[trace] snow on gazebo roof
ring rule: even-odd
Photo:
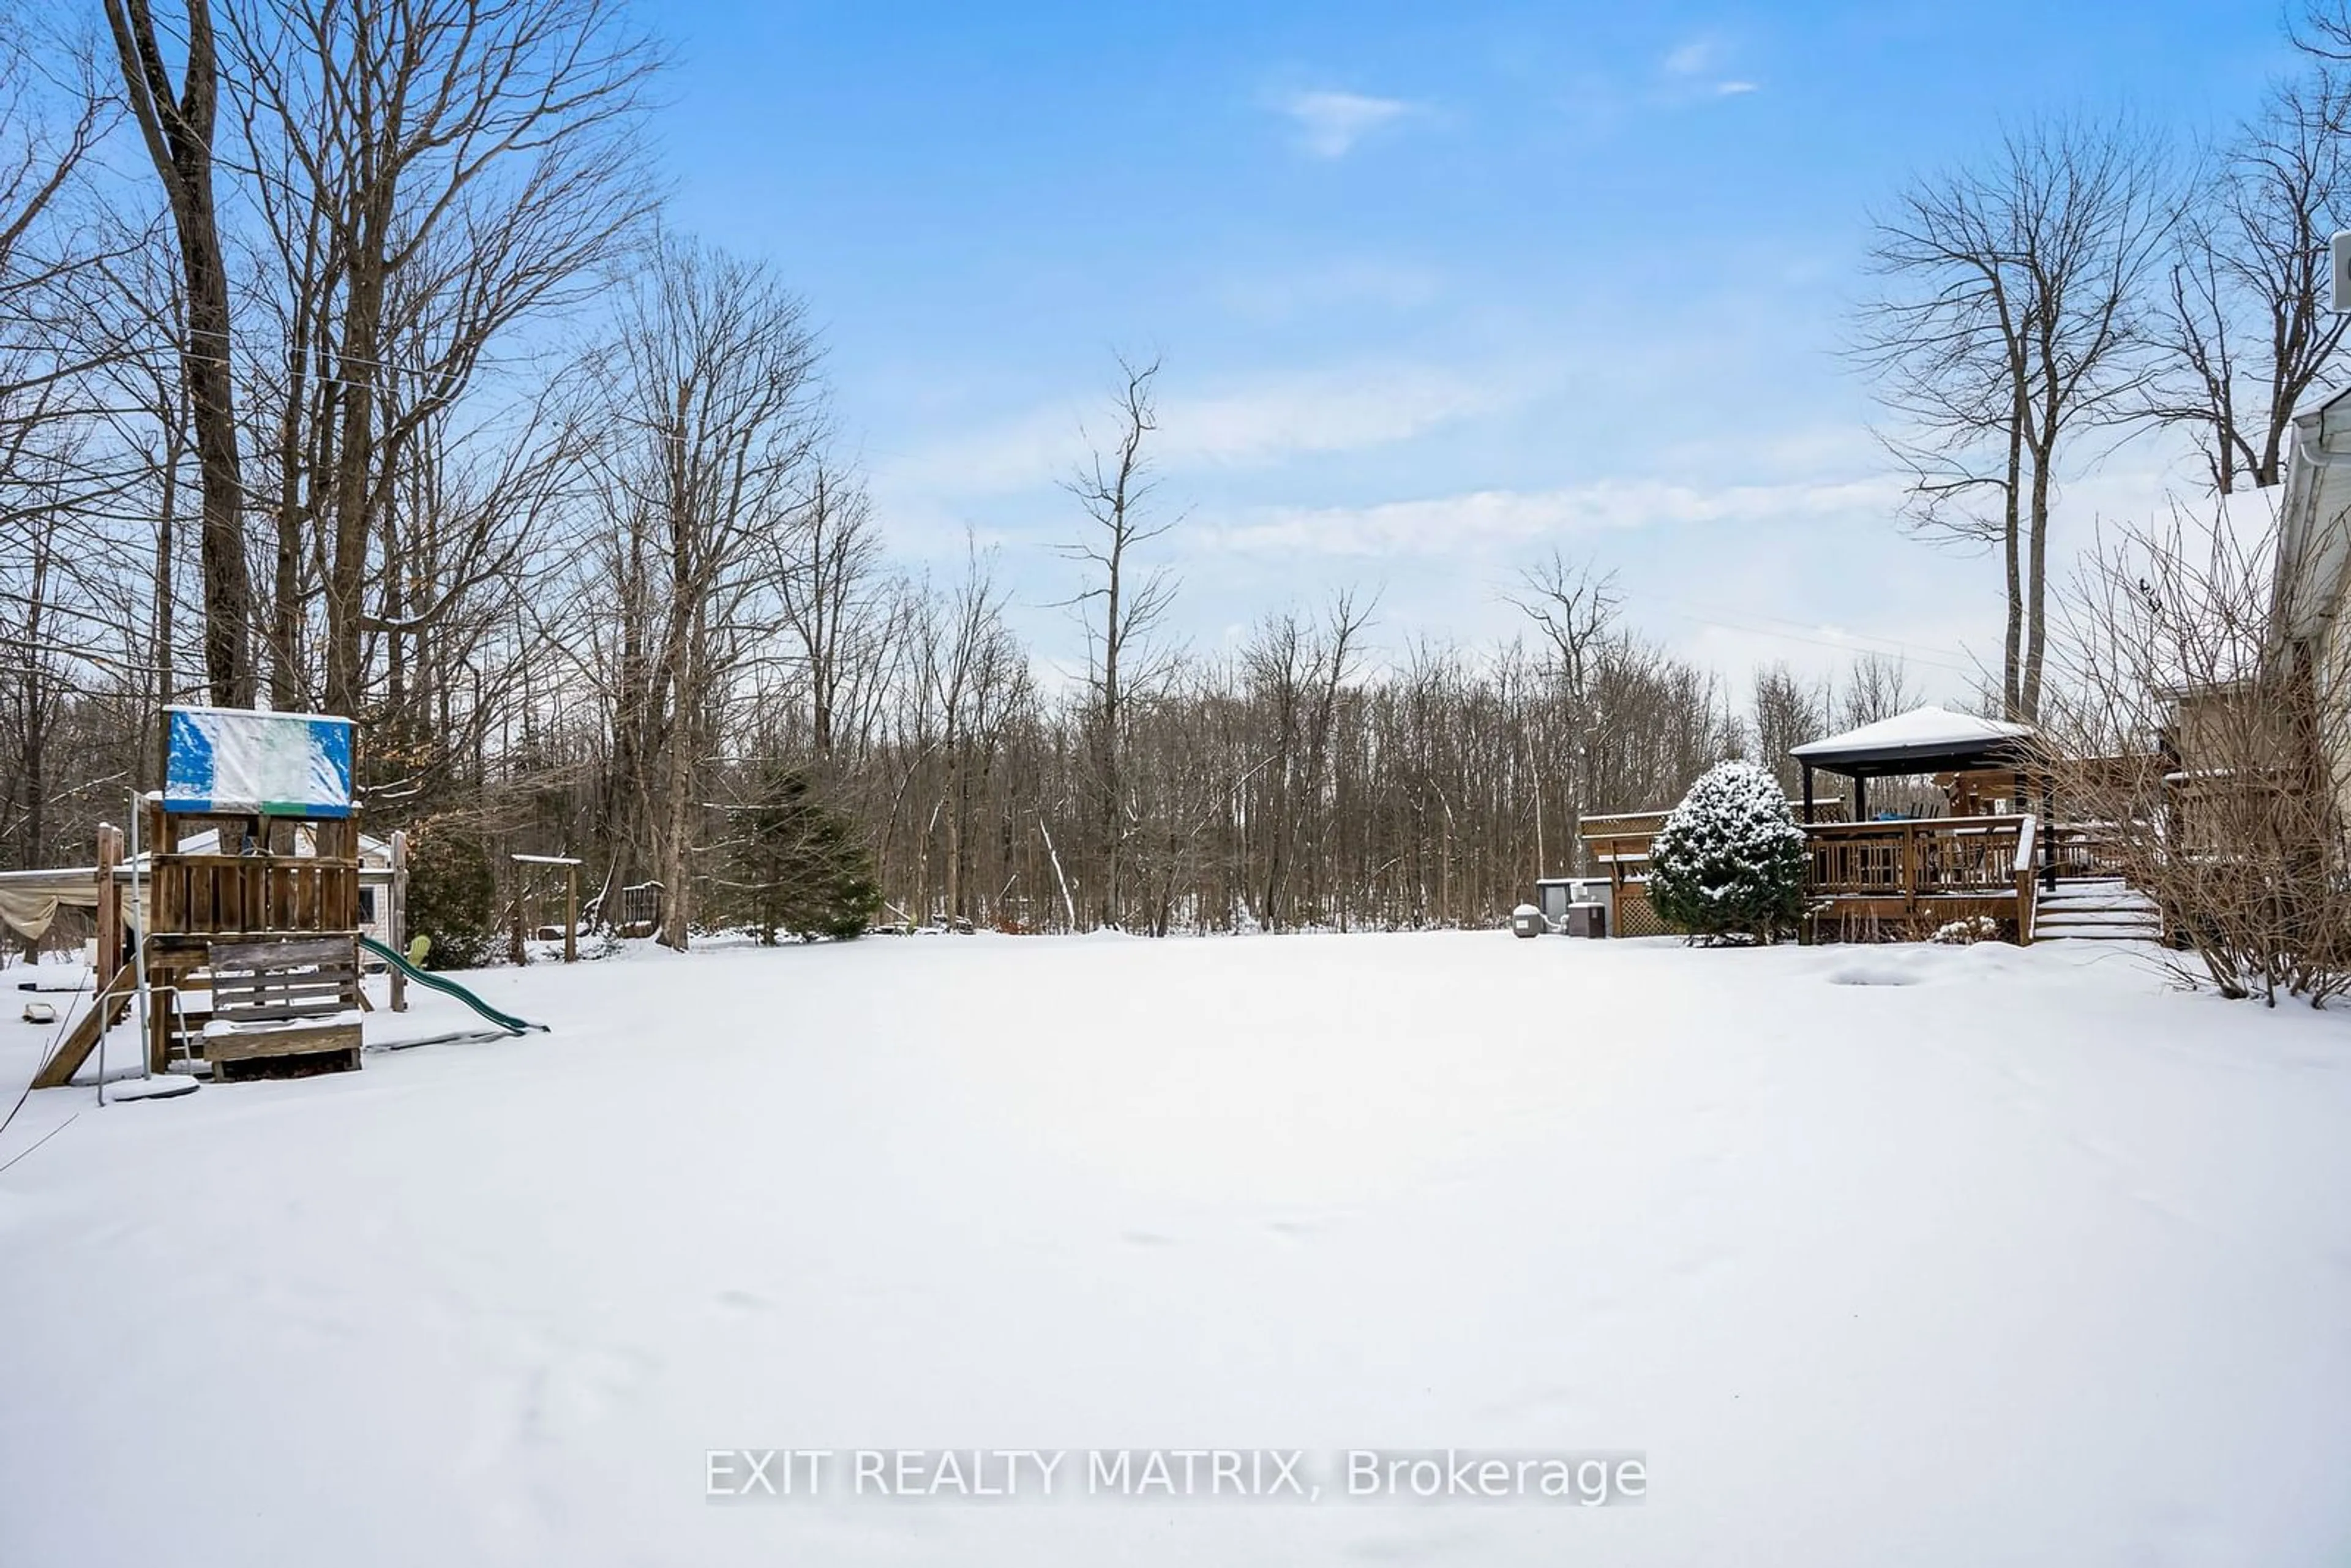
[[[1810,766],[1843,772],[1853,767],[1876,771],[1889,764],[1903,764],[1911,770],[1925,771],[1933,764],[1957,768],[1974,765],[2011,750],[2014,743],[2035,733],[2032,726],[1955,712],[1929,705],[1837,735],[1792,747],[1788,755]]]

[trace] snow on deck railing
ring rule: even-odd
[[[1895,819],[1850,823],[1817,823],[1804,826],[1809,868],[1806,886],[1816,897],[1843,898],[1992,897],[2013,894],[2018,874],[2014,854],[2004,851],[2000,840],[2010,836],[2029,843],[2034,820],[2021,813],[1985,817]]]
[[[1797,823],[1807,834],[1816,838],[1861,839],[1898,836],[1907,831],[1925,831],[1937,837],[1963,838],[2003,835],[2015,831],[2023,818],[2011,814],[1977,817],[1926,817],[1872,819],[1868,821]]]
[[[2018,848],[2014,862],[2014,871],[2020,877],[2032,872],[2038,822],[2034,815],[2027,814],[2022,817],[2019,831]]]

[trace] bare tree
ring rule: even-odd
[[[1340,691],[1355,674],[1370,609],[1344,591],[1334,596],[1320,627],[1292,611],[1269,615],[1241,656],[1244,680],[1266,728],[1263,755],[1251,762],[1240,784],[1254,783],[1250,818],[1262,823],[1259,837],[1263,872],[1258,904],[1261,923],[1276,931],[1294,923],[1296,883],[1305,882],[1312,919],[1326,917],[1316,893],[1322,879],[1318,842],[1327,831],[1325,789],[1332,768],[1331,751]]]
[[[2158,342],[2163,371],[2151,392],[2158,418],[2194,430],[2218,493],[2280,483],[2293,413],[2333,361],[2350,319],[2331,314],[2327,243],[2347,195],[2343,118],[2351,86],[2341,65],[2322,61],[2301,79],[2274,86],[2259,117],[2241,127],[2232,143],[2199,178],[2172,242]]]
[[[1588,689],[1593,659],[1614,626],[1622,601],[1614,571],[1601,572],[1593,563],[1570,563],[1555,546],[1545,560],[1520,572],[1518,591],[1505,596],[1535,624],[1550,648],[1557,671],[1573,695]]]
[[[2341,759],[2351,756],[2351,686],[2275,636],[2273,582],[2295,580],[2316,564],[2322,533],[2310,540],[2311,559],[2276,562],[2276,535],[2245,540],[2226,521],[2195,522],[2176,510],[2165,522],[2122,528],[2085,561],[2065,600],[2058,698],[2043,733],[2044,761],[2073,815],[2094,825],[2092,847],[2105,867],[2152,896],[2170,943],[2166,961],[2176,976],[2236,998],[2300,995],[2316,1005],[2351,989],[2351,840],[2342,804],[2351,794]]]
[[[1015,684],[1021,656],[1003,619],[1006,595],[996,580],[994,557],[967,538],[966,572],[945,600],[929,605],[915,658],[938,723],[939,788],[928,818],[943,836],[944,911],[950,919],[970,920],[975,907],[969,885],[975,788],[992,763],[1008,685]]]
[[[1771,769],[1784,789],[1792,795],[1801,786],[1801,767],[1789,754],[1794,747],[1821,737],[1827,733],[1828,693],[1801,681],[1784,663],[1775,663],[1756,672],[1751,704],[1751,724],[1760,764]]]
[[[590,591],[605,594],[618,646],[606,662],[614,722],[616,790],[666,890],[662,940],[682,949],[689,937],[700,766],[720,733],[721,709],[743,660],[778,630],[774,559],[762,540],[789,523],[794,490],[819,433],[814,344],[803,305],[762,267],[673,241],[663,246],[653,272],[632,288],[605,376],[622,427],[599,462],[599,486],[609,519],[598,579]]]
[[[144,585],[119,573],[120,589],[132,597],[143,587],[147,634],[140,653],[152,667],[152,700],[143,705],[141,732],[152,737],[138,769],[141,788],[160,788],[167,747],[154,712],[181,698],[179,560],[189,465],[194,456],[192,410],[176,346],[184,340],[184,292],[165,228],[170,218],[154,214],[143,226],[119,225],[75,291],[72,319],[89,330],[83,340],[93,422],[105,430],[120,482],[100,487],[121,515],[116,549],[128,556],[141,546],[152,568]],[[130,628],[141,615],[126,601],[122,623]]]
[[[201,553],[204,611],[204,665],[216,703],[249,707],[256,695],[251,636],[252,594],[244,541],[245,491],[237,431],[228,275],[213,183],[219,89],[218,49],[208,0],[186,0],[182,80],[173,84],[148,0],[104,0],[125,93],[166,196],[175,228],[186,296],[181,360],[188,394],[202,488]]]
[[[1920,706],[1921,694],[1912,683],[1907,663],[1897,656],[1870,653],[1855,655],[1841,694],[1837,696],[1838,722],[1842,728],[1857,728],[1892,717]]]
[[[471,389],[493,342],[524,316],[558,306],[597,281],[651,206],[631,134],[656,56],[605,0],[236,0],[229,13],[245,133],[264,172],[253,183],[279,253],[287,324],[277,447],[280,597],[285,596],[289,509],[317,521],[326,613],[324,702],[338,712],[362,711],[365,637],[413,619],[406,611],[370,616],[371,555],[407,448],[446,429],[445,413]],[[290,632],[282,603],[274,636],[282,644]]]
[[[810,742],[819,758],[830,758],[844,729],[862,742],[880,696],[888,615],[882,602],[882,543],[867,496],[853,477],[821,461],[814,464],[805,494],[776,543],[786,558],[778,577],[783,619],[800,659],[808,699]]]
[[[1165,533],[1173,523],[1153,521],[1149,503],[1155,486],[1145,446],[1158,426],[1153,390],[1159,361],[1142,361],[1119,356],[1120,384],[1113,397],[1114,424],[1107,450],[1096,445],[1089,463],[1063,483],[1093,526],[1084,538],[1063,548],[1064,555],[1089,567],[1092,579],[1070,603],[1087,608],[1092,703],[1088,752],[1093,775],[1092,790],[1102,877],[1097,905],[1102,924],[1115,925],[1121,917],[1127,821],[1121,771],[1123,730],[1134,693],[1149,683],[1147,643],[1171,602],[1175,583],[1161,567],[1139,570],[1133,552]]]
[[[2351,0],[2304,0],[2298,16],[2291,17],[2288,31],[2291,41],[2301,52],[2317,61],[2332,65],[2351,64]],[[2346,129],[2345,121],[2338,118],[2329,124],[2339,134]],[[2345,112],[2351,112],[2351,102],[2337,106]]]
[[[2002,702],[2012,717],[2037,712],[2043,678],[2049,532],[2055,491],[2078,434],[2135,416],[2150,373],[2141,299],[2175,215],[2162,150],[2149,137],[2125,125],[2053,120],[2011,132],[1985,163],[1914,181],[1876,220],[1872,263],[1886,289],[1860,312],[1853,353],[1877,378],[1889,409],[1907,424],[1886,442],[1912,473],[1911,520],[1931,536],[1999,547],[2007,593]]]
[[[1571,564],[1554,546],[1545,560],[1520,572],[1518,591],[1506,596],[1535,626],[1550,650],[1547,672],[1556,690],[1560,722],[1555,746],[1544,748],[1565,809],[1562,818],[1564,841],[1578,846],[1581,805],[1589,792],[1583,774],[1589,740],[1594,666],[1614,633],[1622,600],[1614,572],[1601,573],[1593,563]],[[1540,866],[1547,855],[1542,809],[1545,764],[1537,760],[1533,783],[1537,862]]]

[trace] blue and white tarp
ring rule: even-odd
[[[168,737],[164,809],[177,812],[257,812],[295,817],[334,818],[349,816],[352,810],[353,723],[346,718],[249,710],[174,706],[167,709]]]

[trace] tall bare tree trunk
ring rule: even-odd
[[[2027,549],[2025,598],[2028,629],[2016,717],[2029,724],[2039,718],[2046,642],[2046,560],[2050,507],[2050,476],[2046,461],[2036,461],[2032,476]],[[2048,432],[2048,446],[2053,450],[2056,432],[2053,429]]]
[[[1143,509],[1154,487],[1144,444],[1157,426],[1153,390],[1158,361],[1137,363],[1121,358],[1122,384],[1115,397],[1117,433],[1111,454],[1097,450],[1091,464],[1064,484],[1083,507],[1098,530],[1092,538],[1064,547],[1064,553],[1098,570],[1102,576],[1071,602],[1102,601],[1102,620],[1088,629],[1098,639],[1099,661],[1094,670],[1092,737],[1092,810],[1103,859],[1098,920],[1106,926],[1121,922],[1126,834],[1123,747],[1134,680],[1133,655],[1167,608],[1173,584],[1157,571],[1130,582],[1132,548],[1164,534],[1168,525],[1145,526]]]
[[[2025,596],[2021,558],[2022,530],[2021,507],[2024,420],[2026,416],[2021,379],[2017,384],[2008,437],[2001,532],[2006,596],[2002,675],[2002,716],[2014,721],[2022,717],[2022,678]]]
[[[244,496],[235,407],[226,266],[218,230],[212,172],[218,93],[216,52],[208,0],[187,0],[186,65],[180,92],[174,94],[147,0],[104,0],[127,95],[172,213],[187,295],[182,371],[189,394],[202,489],[201,560],[205,621],[204,645],[207,678],[216,704],[249,707],[256,697],[250,632],[252,601],[242,527]]]
[[[161,789],[168,768],[168,731],[161,723],[162,710],[175,701],[173,560],[182,445],[178,423],[167,423],[152,571],[153,656],[157,716],[152,780],[144,787]]]
[[[386,230],[394,187],[388,175],[369,191],[348,267],[343,333],[338,358],[342,370],[341,431],[337,447],[332,523],[326,587],[327,631],[325,703],[330,713],[357,715],[362,695],[361,632],[375,459],[376,384],[385,371],[381,363]],[[367,106],[366,79],[361,78],[361,105]]]
[[[673,695],[674,710],[664,784],[664,812],[661,838],[661,878],[664,889],[662,942],[674,950],[684,951],[688,946],[692,909],[692,873],[691,843],[694,821],[695,698],[692,672],[683,672]]]
[[[1912,470],[1911,520],[1927,532],[1970,543],[2000,543],[2009,600],[2002,699],[2013,715],[2030,721],[2040,707],[2046,643],[2043,621],[2053,481],[2074,429],[2143,415],[2154,371],[2144,350],[2145,283],[2179,216],[2163,149],[2128,122],[2053,121],[2016,129],[1980,164],[1911,183],[1878,224],[1872,264],[1896,287],[1863,308],[1856,358],[1877,373],[1887,402],[1921,434],[1888,444]],[[1987,491],[2000,495],[1997,515],[1985,505]]]

